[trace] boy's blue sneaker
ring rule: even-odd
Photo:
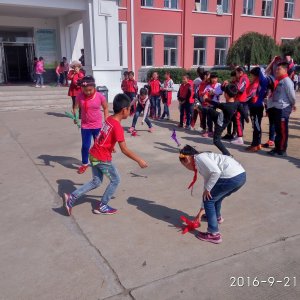
[[[93,211],[95,214],[99,214],[110,215],[115,214],[117,213],[117,209],[115,209],[107,205],[100,203],[100,204],[98,208],[93,210]]]

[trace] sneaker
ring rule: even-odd
[[[209,133],[207,132],[203,132],[205,133],[201,134],[202,137],[207,138],[209,137]]]
[[[149,128],[148,131],[149,133],[153,133],[154,129],[153,127]]]
[[[70,194],[68,194],[64,193],[63,197],[64,203],[65,204],[63,204],[66,210],[68,216],[71,216],[72,211],[72,207],[70,203]]]
[[[202,135],[206,133],[206,130],[201,130],[200,133],[200,135]]]
[[[268,153],[268,155],[275,156],[277,154],[277,150],[275,149],[272,150],[266,153]]]
[[[213,137],[214,133],[212,132],[208,132],[208,137]]]
[[[242,137],[238,137],[231,141],[232,144],[239,145],[244,145],[244,142]]]
[[[275,145],[274,141],[270,140],[268,140],[265,144],[264,143],[262,147],[264,148],[268,148],[276,146]]]
[[[246,151],[252,152],[256,152],[262,149],[261,145],[257,145],[259,146],[250,146],[246,148]]]
[[[35,88],[40,88],[42,86],[38,85],[35,85]]]
[[[135,131],[135,128],[134,127],[130,127],[128,130],[128,133],[131,133]]]
[[[179,124],[178,123],[178,128],[183,128],[183,125]]]
[[[225,140],[232,140],[233,138],[233,136],[231,134],[227,134],[220,139]]]
[[[82,174],[85,173],[85,172],[89,166],[87,165],[83,165],[81,166],[80,166],[77,172],[78,174]]]
[[[42,85],[41,88],[46,88],[46,86]]]
[[[222,238],[220,233],[215,234],[207,233],[209,232],[203,233],[205,232],[199,232],[196,236],[198,239],[216,244],[220,244],[222,242]]]
[[[186,126],[185,129],[187,130],[191,130],[192,129],[191,126]]]
[[[288,152],[279,150],[277,153],[277,155],[283,157],[287,157],[287,153]]]
[[[217,219],[218,224],[222,224],[224,222],[224,218],[223,220],[222,216],[221,216],[218,218]]]
[[[92,211],[96,214],[100,214],[109,215],[115,214],[117,213],[117,209],[115,209],[107,205],[100,203],[99,207],[97,208],[99,209],[95,209]]]

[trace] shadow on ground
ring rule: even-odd
[[[127,201],[129,205],[135,206],[140,211],[146,214],[155,219],[163,221],[169,224],[169,227],[173,227],[177,229],[179,231],[181,231],[181,228],[182,224],[180,218],[182,216],[184,216],[190,219],[194,218],[190,216],[184,212],[176,209],[170,208],[166,206],[159,204],[158,205],[155,201],[147,200],[143,199],[134,197],[130,197]]]
[[[63,167],[76,170],[81,164],[81,161],[77,159],[72,157],[62,156],[55,156],[43,154],[37,157],[38,159],[43,160],[44,166],[56,167],[55,166],[50,164],[53,162],[54,163],[57,163],[63,166]]]

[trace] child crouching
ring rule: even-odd
[[[143,125],[145,121],[148,126],[150,130],[148,130],[151,134],[153,131],[153,127],[151,122],[148,117],[149,110],[150,106],[150,101],[148,97],[148,90],[145,88],[141,88],[139,95],[131,102],[131,106],[135,105],[137,103],[136,109],[133,120],[131,128],[128,130],[131,134],[135,129],[138,118],[143,111],[143,114],[142,125]]]
[[[240,189],[246,183],[246,173],[243,166],[231,157],[225,155],[217,154],[210,152],[204,152],[200,153],[187,144],[180,152],[179,159],[183,166],[189,170],[194,172],[194,179],[191,186],[196,182],[198,173],[204,177],[204,190],[202,198],[204,202],[204,207],[208,225],[207,232],[199,232],[197,238],[201,240],[217,244],[221,243],[222,239],[218,225],[224,221],[221,215],[221,206],[224,199]]]

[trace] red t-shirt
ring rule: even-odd
[[[116,143],[125,141],[124,131],[120,123],[111,116],[109,116],[103,126],[99,135],[95,141],[94,146],[90,149],[90,153],[92,156],[100,161],[106,162],[110,162],[112,159],[112,152],[114,148]]]

